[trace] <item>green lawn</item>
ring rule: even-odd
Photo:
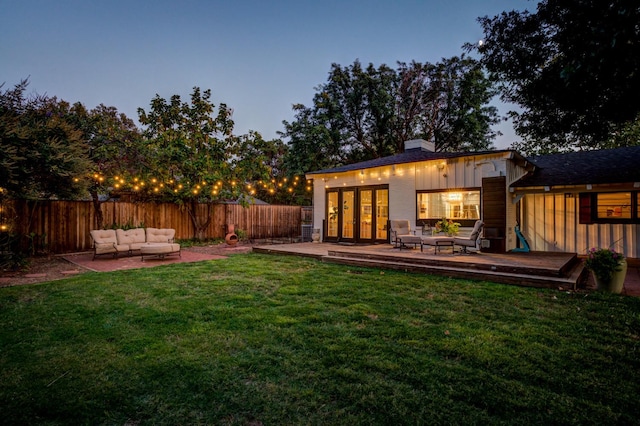
[[[640,416],[640,299],[606,294],[561,292],[327,264],[303,258],[248,254],[217,261],[162,266],[143,270],[86,274],[45,284],[0,289],[0,424],[251,424],[255,425],[312,424],[635,424]]]

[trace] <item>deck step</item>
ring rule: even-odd
[[[573,267],[573,265],[577,259],[577,256],[572,257],[561,267],[547,266],[543,265],[529,266],[515,263],[503,264],[496,262],[490,263],[482,262],[481,259],[474,261],[474,254],[464,256],[464,262],[453,262],[451,256],[441,256],[443,259],[438,259],[439,256],[432,256],[428,258],[413,257],[410,261],[400,253],[397,255],[383,254],[363,253],[335,250],[329,250],[327,255],[337,257],[343,257],[357,259],[365,259],[383,262],[398,262],[419,265],[450,267],[455,267],[456,263],[464,264],[464,268],[476,271],[484,270],[492,272],[542,276],[562,278],[570,275],[568,273]]]
[[[418,273],[440,275],[458,278],[488,281],[507,284],[542,288],[573,289],[585,287],[587,275],[583,262],[574,253],[548,252],[514,253],[476,253],[467,255],[443,253],[443,255],[418,250],[397,250],[387,245],[359,246],[350,247],[336,244],[323,244],[303,243],[282,246],[254,247],[253,252],[276,254],[287,254],[312,257],[325,262],[356,266],[399,270]]]
[[[575,268],[570,276],[564,277],[523,273],[470,268],[468,266],[460,267],[448,265],[442,265],[411,262],[404,262],[399,259],[395,260],[346,256],[327,255],[321,258],[323,262],[347,265],[399,270],[408,272],[447,276],[449,277],[476,280],[484,280],[498,283],[540,288],[569,289],[574,289],[578,287],[580,277],[584,268],[580,265]]]

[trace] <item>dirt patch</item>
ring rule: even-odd
[[[91,271],[67,261],[61,256],[57,255],[55,256],[41,256],[30,258],[27,266],[19,271],[0,271],[0,287],[23,285],[51,281],[89,272]],[[183,251],[190,251],[199,253],[223,256],[251,251],[252,246],[240,243],[233,246],[222,244],[188,247],[183,248]]]

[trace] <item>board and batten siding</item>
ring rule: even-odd
[[[640,258],[640,250],[637,245],[640,240],[640,227],[635,224],[579,224],[578,193],[552,193],[550,194],[527,194],[522,199],[522,231],[532,250],[537,251],[575,252],[583,256],[590,247],[610,247],[632,258]]]
[[[508,251],[517,247],[517,238],[515,234],[515,227],[518,223],[517,206],[515,195],[508,191],[504,194],[507,198],[506,207],[506,250]],[[527,171],[522,165],[515,164],[514,162],[506,162],[506,185],[508,189],[512,183],[513,184],[526,175]]]
[[[481,188],[483,177],[507,176],[507,185],[521,177],[525,170],[509,162],[510,154],[505,152],[497,152],[493,154],[473,155],[455,158],[424,161],[343,172],[311,175],[314,181],[313,212],[313,228],[322,229],[326,214],[326,193],[327,189],[380,185],[389,184],[389,219],[408,219],[411,223],[416,224],[416,192],[434,190],[458,190],[466,188]],[[507,201],[507,226],[511,225],[511,230],[507,229],[507,246],[515,247],[512,231],[516,221],[514,207]],[[505,201],[509,195],[505,190]]]

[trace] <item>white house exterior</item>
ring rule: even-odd
[[[308,173],[306,178],[313,179],[314,190],[313,207],[313,227],[320,230],[322,242],[382,243],[389,241],[388,220],[407,219],[416,226],[433,223],[444,217],[461,223],[464,228],[470,229],[478,218],[485,222],[483,251],[503,252],[522,246],[513,230],[519,224],[532,250],[549,251],[564,251],[582,253],[590,246],[608,246],[615,241],[622,242],[620,249],[630,257],[638,257],[638,224],[640,220],[637,203],[626,215],[633,215],[620,223],[580,224],[578,205],[581,193],[592,191],[622,191],[631,202],[640,203],[640,166],[629,176],[623,176],[624,184],[598,184],[599,175],[586,186],[552,185],[544,180],[571,174],[560,165],[554,165],[555,173],[548,174],[549,168],[537,167],[535,162],[511,150],[453,153],[433,152],[433,145],[421,140],[405,141],[405,152],[392,156],[340,167]],[[640,148],[626,154],[634,156],[640,165]]]
[[[589,151],[549,155],[530,159],[537,166],[533,172],[510,186],[511,198],[520,205],[522,230],[527,237],[532,250],[572,252],[584,255],[590,247],[612,247],[637,263],[640,255],[640,146],[607,150]]]

